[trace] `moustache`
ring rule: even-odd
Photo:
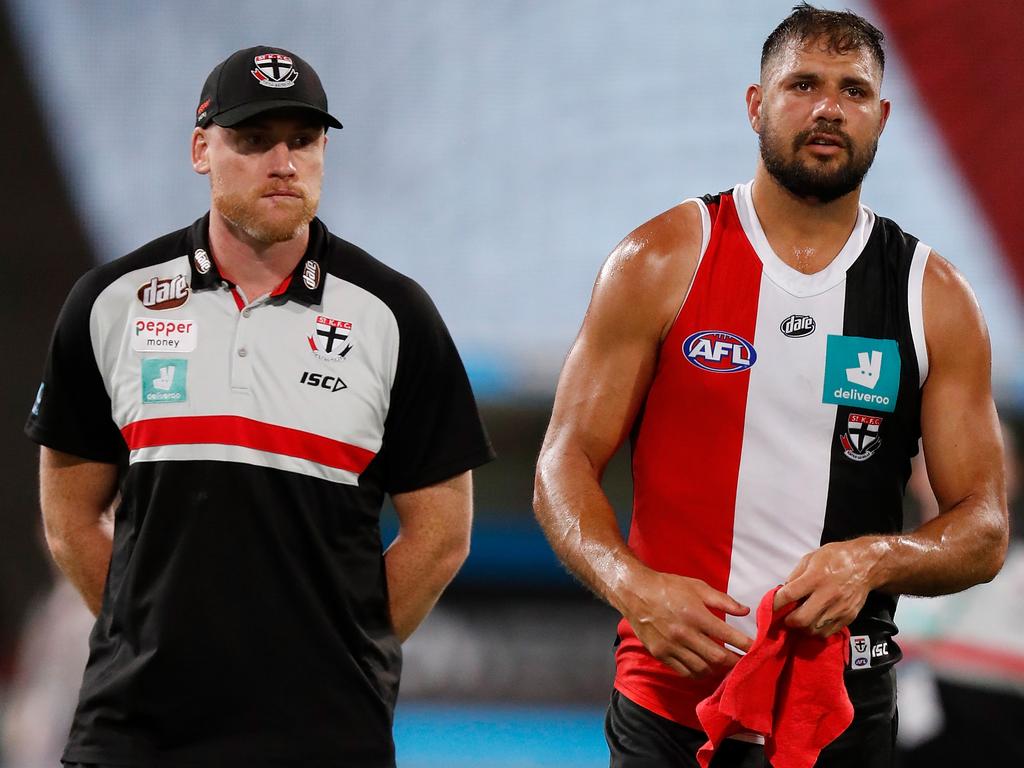
[[[827,135],[836,139],[840,143],[842,147],[849,150],[852,146],[852,141],[847,133],[829,123],[819,123],[810,129],[800,132],[794,138],[794,149],[798,149],[808,143],[810,137],[816,134]]]

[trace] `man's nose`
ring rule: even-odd
[[[281,141],[274,145],[269,151],[270,160],[269,175],[276,177],[285,177],[294,175],[296,170],[292,157],[292,152],[285,141]]]
[[[823,120],[835,123],[843,123],[845,120],[845,114],[841,105],[838,94],[824,94],[820,100],[815,105],[811,116],[816,120]]]

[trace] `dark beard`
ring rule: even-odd
[[[827,124],[820,124],[810,130],[799,133],[794,139],[792,146],[793,157],[788,161],[779,149],[779,143],[765,124],[759,138],[761,156],[766,169],[775,180],[796,197],[804,199],[815,199],[822,203],[829,203],[852,192],[859,187],[872,164],[877,150],[878,137],[863,151],[859,151],[847,134]],[[823,165],[818,167],[809,166],[798,160],[797,153],[813,133],[826,133],[841,138],[849,157],[846,163],[834,171],[826,171]]]

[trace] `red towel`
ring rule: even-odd
[[[853,708],[845,688],[843,673],[849,649],[849,631],[845,628],[825,639],[786,626],[782,619],[797,606],[793,603],[772,614],[776,587],[763,597],[757,610],[757,636],[750,650],[729,673],[713,694],[698,705],[697,715],[710,740],[698,752],[697,758],[702,768],[708,768],[714,751],[727,736],[742,732],[752,732],[764,736],[766,757],[774,768],[811,768],[823,748],[841,734],[853,720]]]

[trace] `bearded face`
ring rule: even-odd
[[[828,203],[848,194],[859,187],[872,164],[877,150],[878,134],[865,141],[855,141],[846,131],[827,121],[819,121],[811,128],[788,136],[776,127],[771,114],[762,107],[759,141],[761,156],[767,171],[782,186],[796,197]],[[836,146],[840,150],[832,154],[819,156],[802,150],[811,146]]]
[[[265,183],[255,187],[237,184],[236,179],[215,171],[211,171],[212,206],[230,223],[259,243],[269,244],[288,241],[300,235],[317,213],[320,188],[310,189],[305,185],[285,181]]]

